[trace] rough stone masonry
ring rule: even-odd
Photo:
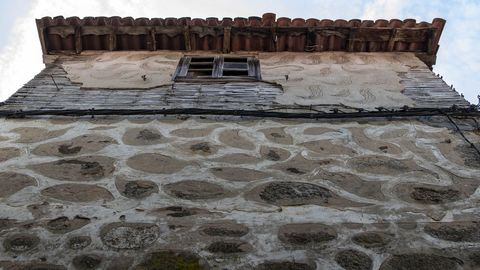
[[[4,269],[382,269],[478,269],[480,265],[479,187],[480,169],[479,157],[456,132],[446,127],[445,119],[436,122],[429,120],[321,121],[268,119],[234,120],[202,117],[182,118],[113,117],[103,118],[43,118],[22,120],[1,119],[0,180],[0,236],[1,240],[0,265]],[[479,141],[478,130],[471,129],[464,134],[473,141]]]

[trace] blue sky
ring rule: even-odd
[[[4,45],[6,43],[7,39],[10,35],[16,19],[21,17],[29,8],[30,0],[23,0],[9,1],[1,0],[0,3],[1,16],[0,17],[0,33],[2,33],[0,36],[0,45]]]
[[[184,0],[180,1],[162,0],[51,0],[0,0],[0,101],[8,97],[43,68],[39,43],[34,19],[46,16],[108,16],[157,17],[179,17],[183,16],[196,17],[230,17],[260,15],[266,12],[274,12],[279,17],[283,16],[290,17],[342,19],[376,19],[409,18],[431,22],[434,17],[446,18],[447,23],[440,42],[440,48],[434,72],[441,74],[447,83],[451,84],[471,102],[477,104],[480,91],[480,55],[477,51],[480,35],[480,25],[477,20],[480,15],[480,0],[431,0],[427,1],[395,0],[333,0],[298,0],[294,1],[270,0],[253,0],[231,1],[209,0]]]

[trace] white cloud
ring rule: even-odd
[[[41,51],[38,39],[35,23],[36,22],[22,18],[16,21],[13,31],[10,33],[14,33],[8,40],[7,45],[0,51],[0,100],[3,100],[12,94],[25,83],[31,79],[35,74],[43,68],[41,57]],[[33,15],[29,14],[25,17],[30,17]]]
[[[384,18],[390,19],[393,18],[399,18],[402,13],[402,10],[406,2],[402,0],[373,0],[365,6],[365,9],[363,14],[362,19],[368,19],[372,20]]]

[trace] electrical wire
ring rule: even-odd
[[[459,127],[447,113],[444,114],[451,123],[459,133],[462,137],[478,154],[480,157],[480,149],[466,137],[462,130]]]

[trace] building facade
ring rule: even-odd
[[[432,23],[395,20],[357,21],[277,18],[269,12],[261,17],[208,19],[172,18],[160,19],[48,17],[36,20],[46,68],[0,106],[0,240],[0,266],[4,269],[410,269],[480,269],[480,200],[479,112],[432,71],[445,21],[435,18]]]

